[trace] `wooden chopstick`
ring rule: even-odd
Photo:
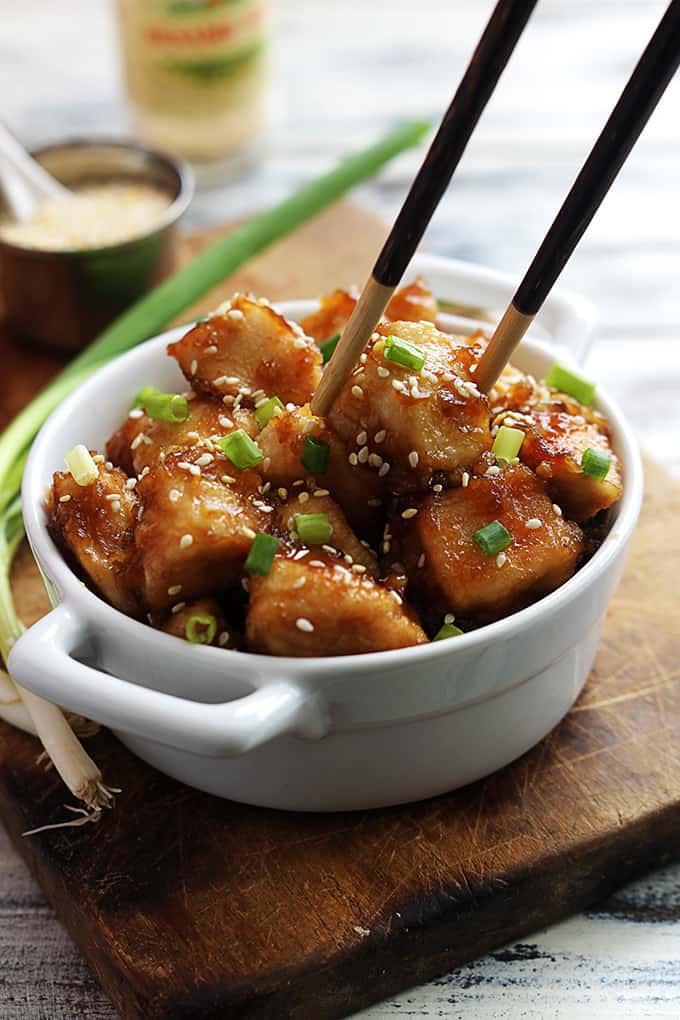
[[[326,414],[353,368],[382,315],[414,252],[457,166],[478,121],[538,0],[499,0],[484,31],[471,60],[373,269],[314,396],[311,406],[316,415]]]
[[[475,376],[476,385],[485,393],[493,386],[516,347],[526,332],[582,236],[631,151],[640,134],[680,64],[680,0],[672,0],[596,142],[509,305],[499,323],[490,342],[479,363]]]

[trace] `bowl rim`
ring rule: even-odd
[[[157,164],[162,165],[176,177],[177,190],[172,200],[152,227],[127,239],[109,244],[87,247],[48,249],[18,244],[0,237],[0,248],[23,256],[41,259],[94,257],[129,251],[133,247],[150,239],[173,226],[186,211],[195,194],[195,175],[189,163],[183,157],[158,149],[150,147],[132,139],[111,138],[106,136],[98,137],[73,136],[60,141],[51,142],[31,149],[30,153],[40,164],[42,156],[50,152],[65,149],[108,147],[136,152],[144,155]]]
[[[367,673],[468,653],[496,641],[506,641],[548,617],[552,617],[594,585],[626,548],[635,527],[642,502],[643,470],[638,446],[630,427],[618,405],[598,386],[596,404],[613,424],[625,473],[624,489],[615,520],[598,550],[571,578],[554,591],[515,613],[450,640],[383,651],[340,656],[306,657],[273,656],[218,647],[190,645],[129,616],[110,605],[77,578],[49,533],[43,507],[44,492],[39,491],[42,457],[47,440],[86,402],[89,390],[113,379],[137,359],[143,359],[153,347],[163,356],[167,344],[191,328],[191,323],[175,327],[139,345],[100,368],[78,386],[50,415],[34,441],[24,474],[22,497],[27,533],[34,554],[58,589],[65,605],[75,609],[78,617],[94,634],[100,628],[123,630],[131,641],[144,640],[151,654],[202,656],[204,667],[211,663],[223,674],[239,673],[249,679],[268,674],[294,675],[302,681],[355,670]],[[557,352],[546,342],[527,337],[523,348],[554,358]],[[309,299],[275,303],[285,313],[291,306],[309,303]]]

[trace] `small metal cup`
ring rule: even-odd
[[[132,303],[175,268],[178,252],[176,224],[191,200],[194,190],[193,174],[185,162],[137,144],[102,140],[76,139],[38,149],[31,154],[56,178],[68,187],[112,181],[132,181],[152,184],[168,192],[172,202],[151,230],[130,240],[97,248],[57,251],[28,248],[0,239],[0,284],[6,317],[14,329],[24,337],[42,346],[69,352],[80,350]]]

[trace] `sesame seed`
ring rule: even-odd
[[[407,508],[401,514],[402,519],[410,519],[416,516],[418,512],[417,508]]]
[[[65,503],[71,500],[71,498],[72,498],[70,494],[64,494],[59,498],[59,502],[61,503]]]
[[[382,506],[383,501],[380,499],[375,498],[377,499],[370,499],[367,501],[367,505],[371,507],[378,507]]]
[[[227,312],[227,318],[236,321],[244,319],[244,314],[241,310],[237,309],[232,309]]]
[[[470,479],[470,476],[468,472],[463,472],[461,481],[462,483],[462,487],[468,487]]]
[[[354,563],[351,569],[353,573],[360,574],[366,573],[367,568],[363,564]]]
[[[119,494],[116,493],[106,494],[105,500],[110,502],[111,501],[118,501],[119,499]]]
[[[100,464],[104,462],[104,456],[100,454],[95,454],[92,459],[96,464]]]
[[[220,477],[222,482],[224,485],[236,483],[234,482],[236,481],[235,477],[225,474]]]
[[[262,397],[256,400],[255,405],[255,409],[258,409],[268,402],[268,398],[265,396]]]
[[[405,388],[403,383],[398,379],[392,379],[392,386],[395,390],[400,391],[404,391]]]
[[[307,618],[301,617],[296,620],[296,624],[297,629],[303,632],[310,633],[314,631],[314,626]]]
[[[348,459],[350,465],[355,466],[358,464],[358,458],[356,453],[353,452],[349,454]]]
[[[271,483],[272,482],[268,481],[262,485],[258,487],[258,491],[264,496],[271,488]]]
[[[256,533],[253,529],[248,526],[244,526],[241,530],[241,533],[246,537],[252,540],[256,538]]]
[[[174,585],[168,588],[167,593],[170,596],[174,596],[180,593],[182,589],[182,584],[177,584],[179,585]]]
[[[128,478],[125,484],[127,489],[131,491],[136,487],[137,483],[137,478]]]
[[[179,547],[183,550],[188,549],[192,545],[194,540],[191,534],[187,533],[182,536],[179,543]]]
[[[325,565],[324,561],[322,561],[318,559],[314,559],[309,561],[309,565],[315,567],[323,568]]]
[[[374,437],[374,441],[377,445],[383,442],[387,434],[385,429],[377,431]]]
[[[297,337],[293,342],[294,348],[299,349],[303,349],[307,347],[307,341],[301,337]]]
[[[369,451],[367,446],[363,446],[359,451],[357,455],[357,459],[359,463],[365,464],[368,460],[369,455]]]
[[[279,497],[283,500],[286,500],[288,496],[288,492],[286,488],[282,487],[277,489],[277,493]]]
[[[175,503],[179,501],[182,494],[179,490],[175,489],[171,489],[168,495],[170,502]]]
[[[135,451],[139,447],[143,441],[143,433],[139,433],[132,441],[130,444],[131,451]]]
[[[222,631],[219,635],[218,639],[218,643],[220,647],[225,647],[229,640],[230,634],[226,631]]]
[[[502,568],[507,561],[507,556],[505,552],[500,551],[496,557],[496,564],[498,568]]]
[[[336,548],[330,545],[326,544],[322,544],[321,548],[327,552],[331,554],[335,554],[339,551]]]
[[[377,373],[379,377],[384,378],[388,378],[390,375],[390,371],[382,365],[377,368]]]
[[[131,419],[138,419],[144,416],[144,411],[140,408],[134,408],[128,412],[128,417]]]
[[[265,457],[262,463],[262,469],[265,473],[266,472],[268,471],[271,465],[271,457]]]
[[[297,487],[302,486],[305,484],[304,479],[298,479],[294,481],[293,480],[292,487]]]
[[[346,553],[343,558],[344,558],[345,562],[346,562],[351,565],[354,561],[352,556],[351,555]]]
[[[496,465],[492,465],[486,470],[485,474],[491,477],[499,475],[501,471],[500,467]]]
[[[383,457],[375,453],[371,453],[368,458],[368,463],[371,467],[378,468],[382,467],[383,461]]]
[[[212,453],[206,453],[197,458],[196,464],[200,467],[206,466],[211,463],[214,459]]]
[[[208,355],[212,355],[217,353],[218,349],[216,345],[212,344],[204,348],[204,354]]]
[[[119,499],[114,499],[116,500],[111,501],[111,509],[115,512],[119,512],[121,509],[121,503]]]
[[[307,580],[305,576],[301,576],[294,581],[291,586],[294,589],[298,589],[302,587],[306,584],[306,580]]]
[[[313,491],[313,497],[320,498],[328,496],[330,493],[328,489],[320,488]]]
[[[308,491],[301,491],[298,495],[298,500],[301,504],[305,503],[310,499]]]
[[[380,477],[385,477],[389,473],[391,466],[389,462],[384,462],[379,470],[378,475]]]
[[[356,438],[356,442],[358,446],[362,446],[366,444],[367,440],[367,431],[363,430],[357,434]]]
[[[424,553],[421,553],[421,554],[418,559],[417,564],[418,568],[422,568],[424,566],[426,557]]]
[[[408,458],[410,466],[414,469],[418,466],[419,460],[419,456],[418,452],[414,450],[410,452]]]
[[[357,385],[353,385],[351,391],[353,396],[358,399],[363,399],[364,395],[364,392],[361,387]]]
[[[539,529],[542,525],[541,519],[536,518],[532,518],[526,521],[526,527],[530,530],[535,530]]]
[[[193,441],[198,441],[200,437],[198,432],[194,430],[195,431],[190,431],[186,433],[186,438]]]
[[[394,598],[398,605],[402,605],[403,604],[403,600],[399,594],[399,593],[394,590],[390,590],[390,595]]]
[[[562,510],[559,506],[559,505],[553,503],[552,506],[553,510],[556,515],[556,516],[561,517],[563,516]]]
[[[182,601],[174,605],[171,610],[171,614],[175,615],[179,612],[186,607],[186,602]]]
[[[362,353],[359,360],[362,365],[365,365],[367,361],[367,355],[364,351],[364,353]]]
[[[194,359],[191,361],[190,368],[190,373],[191,375],[195,375],[197,371],[197,361],[198,360]]]
[[[235,401],[234,395],[226,394],[222,399],[222,403],[226,406],[233,405]]]
[[[444,617],[444,623],[447,624],[453,624],[455,620],[455,616],[451,613],[447,613]]]
[[[442,492],[443,490],[443,485],[439,483],[436,484],[432,486],[434,492],[438,494]]]

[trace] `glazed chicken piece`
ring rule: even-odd
[[[562,508],[566,516],[578,522],[584,522],[600,511],[609,507],[620,499],[623,489],[619,462],[611,447],[610,437],[603,418],[593,409],[585,407],[573,398],[559,394],[555,399],[545,403],[538,403],[526,412],[516,411],[498,416],[497,422],[522,430],[526,434],[519,453],[520,459],[545,481],[552,499]],[[582,465],[583,455],[588,448],[610,456],[610,465],[606,478],[599,479],[584,472]]]
[[[470,466],[490,447],[488,402],[477,389],[469,373],[474,353],[468,346],[424,323],[397,322],[381,325],[367,347],[365,360],[349,377],[329,413],[327,420],[357,459],[380,457],[380,476],[389,476],[392,490],[411,491],[425,486],[434,472],[452,473]],[[385,358],[385,337],[395,336],[416,346],[425,356],[425,364],[419,372]]]
[[[137,564],[134,541],[134,527],[137,511],[137,499],[135,493],[127,487],[127,475],[117,467],[108,467],[98,458],[99,478],[85,487],[77,484],[70,472],[55,472],[48,509],[51,534],[60,546],[67,550],[96,589],[109,603],[123,612],[134,617],[143,615],[138,593],[141,583],[141,576]]]
[[[230,410],[213,401],[197,397],[189,401],[189,415],[184,422],[168,423],[152,419],[140,408],[133,409],[121,427],[112,435],[106,446],[107,458],[131,475],[138,475],[144,468],[157,462],[161,451],[166,453],[188,447],[204,447],[211,450],[214,443],[223,436],[239,428],[254,436],[258,431],[252,414],[242,409]]]
[[[415,516],[400,520],[393,527],[392,555],[404,563],[410,582],[410,590],[428,607],[432,624],[436,626],[447,612],[477,624],[493,621],[521,608],[558,587],[574,573],[583,547],[583,537],[579,527],[557,513],[543,483],[526,466],[518,465],[491,477],[483,476],[472,478],[468,485],[430,496],[421,503]],[[486,555],[473,539],[473,534],[495,520],[501,523],[513,539],[507,548],[495,555]]]
[[[326,472],[315,475],[316,487],[330,490],[354,528],[362,535],[377,535],[384,512],[383,503],[388,490],[386,479],[380,476],[377,460],[370,464],[349,463],[347,447],[322,419],[314,416],[307,404],[291,411],[281,410],[273,416],[257,438],[257,442],[266,458],[263,473],[274,489],[284,488],[292,490],[293,482],[310,477],[301,460],[306,438],[310,436],[327,443],[330,448]]]
[[[303,656],[347,655],[405,647],[425,643],[428,639],[411,610],[406,609],[399,598],[364,574],[358,574],[340,558],[314,548],[305,555],[305,550],[275,556],[269,575],[250,579],[250,603],[246,626],[247,645],[251,651],[274,655]],[[302,552],[304,559],[295,559]]]
[[[298,488],[296,496],[291,493],[292,498],[278,507],[274,519],[274,526],[283,532],[287,532],[292,542],[298,541],[295,525],[295,515],[326,514],[332,530],[329,546],[350,559],[345,562],[356,563],[365,568],[367,573],[374,577],[378,576],[378,561],[371,548],[362,543],[352,530],[342,510],[330,495],[314,495]],[[307,497],[300,503],[300,495]],[[317,547],[312,547],[310,551],[315,552]]]
[[[177,602],[170,614],[154,624],[159,630],[188,641],[187,624],[197,636],[197,642],[225,648],[237,648],[241,643],[237,632],[227,625],[220,604],[213,599],[206,598],[187,603]],[[210,641],[205,640],[211,636],[213,629],[214,633]]]
[[[358,299],[358,292],[350,292],[338,289],[320,299],[320,308],[301,321],[301,325],[305,332],[320,343],[330,338],[343,330],[353,311]],[[419,277],[414,282],[399,289],[388,304],[384,318],[389,321],[404,320],[417,322],[425,320],[435,323],[438,310],[437,303],[428,285]]]
[[[303,404],[310,399],[320,380],[322,358],[317,346],[297,324],[289,321],[266,302],[253,300],[242,295],[235,295],[232,301],[189,331],[181,340],[169,345],[167,352],[177,360],[182,371],[194,390],[218,398],[228,407],[256,403],[257,395],[278,396],[283,403]]]
[[[204,456],[198,447],[167,454],[163,462],[159,461],[138,481],[136,489],[141,505],[141,518],[136,526],[135,537],[144,577],[144,595],[147,608],[157,612],[167,611],[178,602],[221,591],[237,581],[256,531],[268,529],[268,517],[258,493],[261,477],[252,469],[238,472],[220,452],[216,452],[210,465],[200,465],[196,462]]]

